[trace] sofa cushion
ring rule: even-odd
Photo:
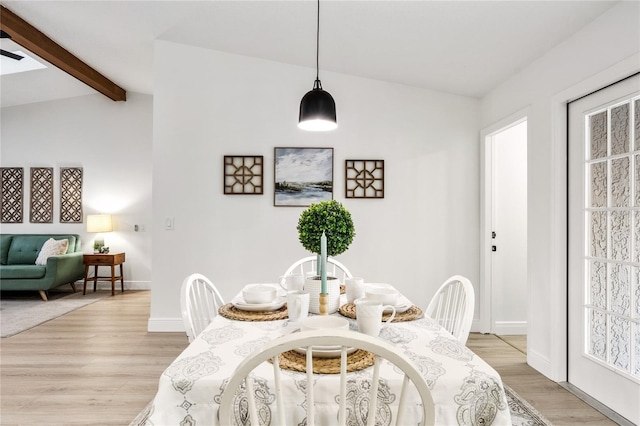
[[[7,261],[9,249],[13,236],[14,235],[6,234],[0,234],[0,264],[5,265],[7,264]]]
[[[2,279],[40,279],[44,277],[46,273],[46,267],[37,265],[4,265],[0,271],[0,275]]]
[[[67,239],[55,240],[53,238],[49,238],[43,245],[36,259],[35,264],[38,265],[46,266],[47,261],[48,257],[57,255],[61,255],[66,253],[68,248],[69,242]]]
[[[69,240],[69,246],[66,253],[74,252],[74,248],[76,244],[76,237],[72,235],[35,234],[14,234],[10,247],[7,260],[7,265],[15,264],[34,265],[39,252],[44,244],[50,237],[58,240],[64,238]]]

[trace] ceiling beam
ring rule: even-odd
[[[14,42],[24,47],[34,54],[45,60],[113,100],[118,101],[126,101],[126,91],[107,78],[58,44],[36,28],[31,25],[5,7],[0,4],[0,29],[8,34]]]

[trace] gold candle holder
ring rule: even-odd
[[[328,293],[320,293],[319,298],[319,314],[322,315],[328,315],[328,308],[327,310],[328,304],[328,297],[329,297]]]

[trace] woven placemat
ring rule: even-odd
[[[397,313],[395,317],[392,322],[400,322],[411,321],[422,317],[423,313],[421,309],[414,305],[406,311],[401,313]],[[352,319],[356,319],[356,308],[354,303],[347,303],[339,307],[339,313],[344,316]],[[386,321],[391,315],[390,313],[384,313],[382,316],[382,321]]]
[[[288,312],[286,304],[278,310],[270,311],[245,311],[235,308],[231,302],[220,307],[218,311],[221,316],[229,319],[241,321],[270,321],[286,319],[288,318]]]
[[[375,354],[359,349],[347,356],[347,372],[359,371],[373,365],[375,361]],[[293,350],[279,354],[279,359],[280,367],[289,370],[301,372],[306,372],[306,355]],[[331,358],[325,358],[313,357],[313,372],[319,374],[339,374],[341,357]]]

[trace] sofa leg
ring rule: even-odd
[[[74,294],[76,291],[76,287],[74,282],[71,282],[70,284],[72,288]]]
[[[43,301],[48,301],[48,299],[45,291],[41,290],[39,290],[39,293]]]

